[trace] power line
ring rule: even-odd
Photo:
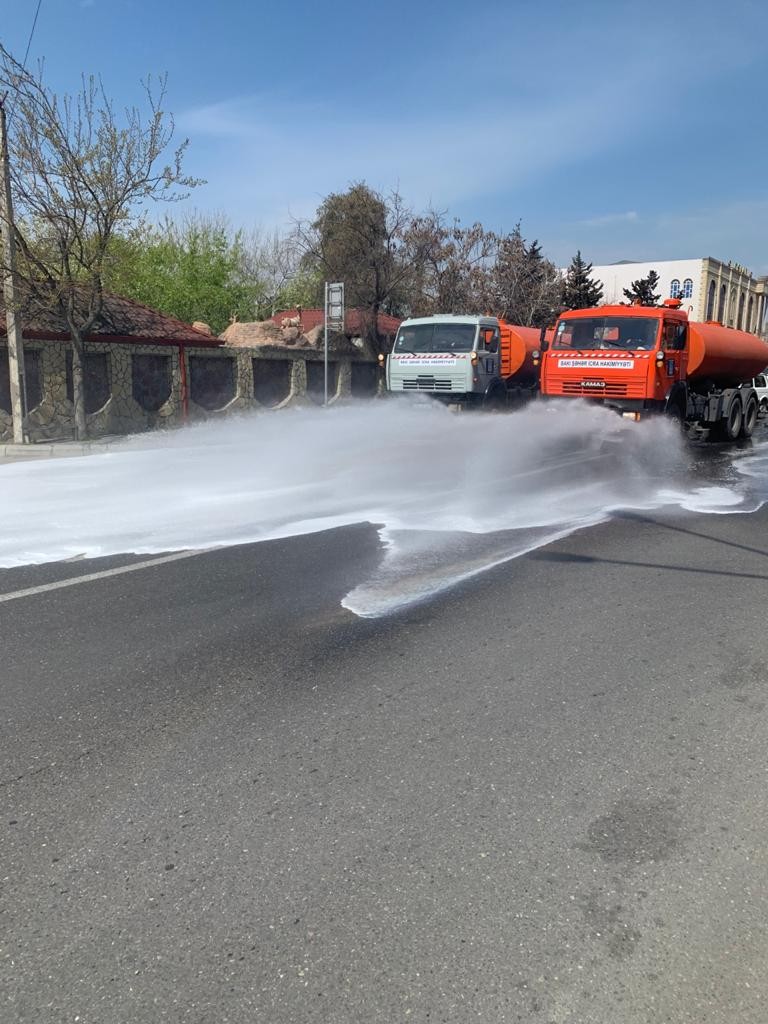
[[[41,6],[42,0],[38,0],[33,22],[28,41],[24,57],[21,68],[26,69],[26,65],[36,27]]]
[[[34,35],[41,7],[42,0],[38,0],[33,21],[28,40],[22,65],[22,72],[26,70],[26,65]],[[15,107],[11,107],[8,111],[7,124],[9,128],[15,111]],[[4,101],[6,93],[0,102]]]

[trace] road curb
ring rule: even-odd
[[[114,446],[114,441],[94,441],[92,442],[61,442],[22,444],[8,444],[0,445],[0,457],[10,460],[17,459],[25,460],[30,459],[68,457],[77,457],[90,454],[101,453],[109,450]]]

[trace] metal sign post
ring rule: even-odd
[[[344,297],[344,283],[331,283],[325,282],[324,339],[324,405],[328,406],[328,336],[330,328],[343,333],[345,320]]]

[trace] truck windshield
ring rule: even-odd
[[[398,332],[394,348],[394,352],[431,353],[454,352],[467,352],[473,349],[477,328],[477,324],[457,324],[435,323],[433,324],[418,324],[401,326]]]
[[[660,322],[657,318],[629,317],[599,317],[562,320],[558,322],[555,339],[552,348],[557,349],[621,349],[625,350],[652,349],[656,342]]]

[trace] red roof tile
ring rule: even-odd
[[[217,338],[175,318],[159,312],[132,300],[117,296],[105,295],[103,310],[96,324],[87,335],[89,340],[181,345],[208,347],[218,347],[223,343]],[[26,315],[22,311],[23,337],[31,339],[67,340],[69,333],[63,317],[55,311],[39,309]],[[6,333],[5,310],[0,300],[0,336]]]

